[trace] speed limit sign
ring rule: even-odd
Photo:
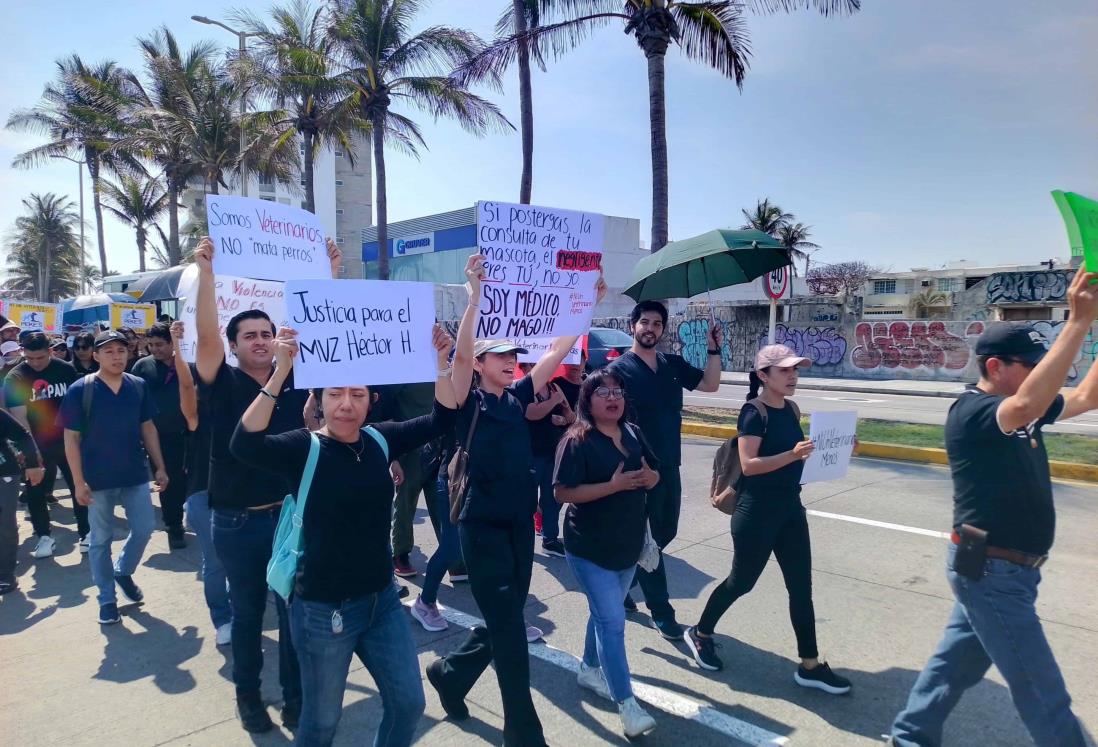
[[[789,274],[788,267],[783,266],[773,270],[763,276],[763,282],[764,290],[768,297],[772,299],[780,299],[785,295],[788,288],[789,280]]]

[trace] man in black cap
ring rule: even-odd
[[[1098,312],[1098,275],[1079,270],[1068,292],[1070,318],[1047,351],[1043,337],[1027,323],[989,326],[974,346],[981,379],[966,390],[950,409],[944,433],[954,486],[954,529],[947,559],[947,574],[956,602],[941,642],[911,691],[907,704],[892,726],[892,745],[911,747],[941,744],[943,723],[966,689],[979,683],[993,662],[1004,677],[1018,712],[1036,744],[1051,747],[1084,747],[1084,738],[1064,682],[1035,610],[1040,571],[1053,542],[1055,517],[1049,466],[1041,428],[1056,421],[1071,418],[1098,407],[1098,367],[1093,367],[1076,389],[1059,392]]]

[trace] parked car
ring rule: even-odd
[[[633,343],[633,337],[617,329],[600,327],[592,327],[589,332],[588,345],[588,359],[585,372],[589,373],[607,365],[630,349]]]

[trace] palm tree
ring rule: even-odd
[[[101,273],[107,272],[107,264],[100,194],[103,167],[117,171],[121,171],[138,167],[126,152],[111,150],[111,143],[116,134],[111,127],[121,119],[118,107],[122,101],[123,71],[113,62],[107,60],[90,67],[76,54],[57,61],[58,77],[44,87],[41,100],[34,108],[17,110],[10,115],[6,125],[10,129],[40,133],[50,137],[50,142],[19,154],[13,161],[13,167],[26,168],[39,165],[51,158],[75,156],[84,160],[91,179]]]
[[[794,218],[793,214],[785,212],[777,205],[770,202],[769,197],[758,201],[754,210],[750,212],[745,209],[741,209],[745,222],[740,228],[745,229],[755,229],[777,238],[782,227],[789,224]]]
[[[123,175],[118,185],[106,179],[103,186],[105,206],[110,213],[121,222],[135,230],[139,259],[139,272],[146,271],[146,258],[148,231],[168,210],[170,202],[170,196],[159,179]]]
[[[811,227],[804,224],[787,222],[779,227],[775,236],[789,251],[792,259],[798,259],[803,260],[805,268],[804,272],[807,277],[809,267],[810,251],[821,248],[809,240]],[[795,263],[791,263],[795,277],[797,272]]]
[[[918,319],[925,318],[926,313],[932,308],[942,306],[950,299],[946,293],[929,289],[927,289],[911,297],[909,301],[909,308],[913,317]]]
[[[386,179],[384,148],[386,142],[414,155],[418,155],[418,147],[426,145],[418,126],[413,120],[391,109],[395,101],[402,101],[438,117],[450,117],[472,134],[481,135],[490,129],[511,126],[495,105],[471,93],[460,76],[448,73],[471,60],[484,47],[477,35],[459,29],[437,26],[412,35],[409,29],[410,22],[420,9],[420,0],[332,0],[332,24],[329,32],[342,68],[335,79],[348,86],[347,105],[357,109],[361,117],[370,122],[374,160],[379,251],[379,277],[387,280],[389,273]]]
[[[159,269],[165,269],[182,264],[188,264],[193,262],[194,250],[197,240],[182,248],[180,261],[172,263],[169,253],[169,236],[165,234],[159,224],[154,224],[156,237],[150,244],[150,249],[153,266]],[[203,227],[203,236],[207,231]]]
[[[193,100],[199,77],[209,65],[216,47],[210,42],[199,42],[184,53],[166,25],[148,37],[138,39],[145,63],[145,82],[133,73],[126,73],[127,93],[133,100],[134,111],[130,113],[126,135],[116,145],[139,154],[158,168],[164,179],[168,195],[169,228],[166,248],[169,265],[179,264],[182,256],[179,232],[179,201],[190,180],[201,174],[185,145],[166,124],[167,119],[156,114],[162,111],[178,112],[184,109],[182,101]]]
[[[44,195],[32,194],[22,202],[27,212],[16,219],[15,229],[8,242],[7,261],[7,279],[3,286],[5,291],[16,292],[44,302],[53,302],[60,298],[78,293],[81,285],[82,265],[82,253],[79,240],[79,217],[74,204],[69,198],[48,193]]]
[[[532,41],[546,39],[558,56],[572,49],[596,29],[617,22],[624,22],[624,31],[633,36],[646,56],[649,88],[650,140],[652,169],[652,218],[651,251],[656,252],[668,242],[668,165],[665,112],[665,55],[673,42],[687,57],[705,64],[732,79],[742,88],[751,48],[743,15],[744,5],[736,0],[537,0],[541,26],[528,30],[524,37],[513,37],[494,44],[474,66],[499,69],[509,61],[520,38]],[[857,11],[861,0],[750,0],[749,9],[760,13],[784,12],[813,7],[824,15]]]
[[[258,63],[258,80],[262,89],[281,107],[288,107],[287,115],[280,120],[273,112],[268,125],[280,133],[279,137],[287,141],[299,134],[303,141],[304,163],[302,173],[304,181],[306,209],[315,213],[314,170],[315,158],[322,146],[341,147],[352,166],[355,162],[354,140],[357,134],[369,131],[369,122],[363,119],[349,94],[348,84],[331,77],[331,39],[327,35],[328,24],[322,9],[314,6],[307,0],[292,0],[288,5],[276,7],[270,11],[274,24],[271,28],[251,12],[238,12],[236,16],[259,41],[250,56]]]

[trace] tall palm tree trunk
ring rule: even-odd
[[[650,129],[652,172],[652,203],[651,252],[656,252],[668,243],[668,207],[669,201],[668,172],[668,159],[666,133],[665,94],[665,52],[656,52],[647,54],[650,114]]]
[[[533,126],[532,92],[529,47],[527,41],[521,38],[528,31],[524,0],[513,0],[513,5],[516,28],[516,33],[520,38],[517,51],[519,78],[521,142],[522,154],[522,171],[520,181],[520,204],[530,204],[532,195]]]
[[[147,247],[146,230],[141,224],[136,227],[136,240],[139,256],[139,272],[146,272],[146,251]]]
[[[96,223],[97,239],[101,273],[105,278],[107,274],[107,261],[105,249],[105,243],[103,217],[101,202],[100,163],[98,155],[88,149],[85,154],[87,165],[92,186],[93,206]]]
[[[305,182],[305,192],[306,210],[315,213],[314,194],[314,168],[313,145],[313,133],[308,131],[303,132],[304,146],[304,159],[303,174]]]
[[[384,157],[384,114],[375,114],[372,118],[372,137],[376,184],[376,221],[378,240],[378,265],[379,279],[385,280],[389,279],[389,262],[387,238],[387,212],[386,175]]]
[[[168,258],[170,266],[178,266],[182,260],[182,255],[180,247],[178,206],[180,189],[175,177],[169,176],[167,181],[169,204],[168,203],[169,225]]]

